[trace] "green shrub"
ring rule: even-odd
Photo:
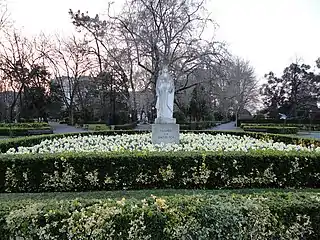
[[[280,134],[297,134],[298,130],[298,128],[296,127],[272,126],[256,125],[254,126],[243,126],[241,127],[245,130],[243,131],[258,132],[262,132]]]
[[[299,130],[306,131],[310,131],[308,130],[315,131],[320,131],[320,124],[288,124],[270,123],[259,124],[251,123],[242,123],[241,125],[241,129],[242,128],[246,126],[256,127],[257,126],[264,126],[281,127],[295,127],[299,129]]]
[[[35,122],[33,123],[0,123],[0,127],[3,128],[33,128],[45,127],[49,127],[49,124],[45,122]]]
[[[9,127],[11,128],[5,127],[0,127],[0,136],[27,136],[29,130],[51,130],[51,127],[38,127],[34,128],[30,127],[31,128],[15,127]]]
[[[216,126],[216,123],[213,121],[201,121],[203,122],[198,122],[184,123],[180,125],[180,129],[183,130],[203,130]]]
[[[132,123],[120,125],[114,125],[114,130],[130,130],[134,129],[137,125],[137,122],[134,122]]]
[[[233,194],[221,195],[201,195],[187,196],[181,195],[166,197],[152,195],[142,200],[130,199],[78,199],[62,201],[51,200],[35,202],[22,201],[20,204],[16,202],[2,202],[0,209],[0,236],[2,240],[17,239],[132,239],[211,239],[215,240],[226,239],[239,239],[243,240],[260,239],[290,239],[294,240],[305,239],[315,240],[320,238],[320,229],[319,224],[320,208],[319,193],[285,193],[279,194],[271,193],[246,195]]]
[[[203,152],[197,153],[187,152],[165,153],[161,152],[139,153],[76,153],[12,155],[2,155],[0,162],[0,192],[30,192],[63,191],[109,190],[124,189],[182,188],[206,189],[227,188],[248,188],[269,187],[282,188],[286,187],[299,188],[304,187],[315,188],[320,187],[320,163],[319,159],[320,153],[304,152],[290,152],[268,151],[263,150],[252,152]]]
[[[268,123],[279,124],[283,124],[284,122],[284,120],[280,119],[243,119],[238,119],[238,121],[237,125],[239,126],[243,123],[247,123],[262,124]],[[287,119],[286,122],[286,124],[308,124],[312,123],[313,124],[320,124],[320,120],[316,120],[314,119],[310,121],[310,119]]]

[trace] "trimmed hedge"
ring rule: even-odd
[[[51,130],[51,127],[35,127],[37,128],[29,127],[0,127],[0,136],[27,136],[29,130]]]
[[[200,130],[207,129],[213,127],[217,126],[216,125],[216,122],[210,121],[203,121],[201,122],[196,122],[186,123],[180,124],[180,129],[183,130]]]
[[[255,151],[246,153],[242,152],[201,152],[197,153],[187,152],[165,153],[160,152],[142,153],[72,153],[25,155],[2,155],[0,162],[0,192],[32,192],[65,191],[110,190],[125,189],[183,188],[203,189],[234,188],[258,188],[262,187],[283,188],[289,187],[296,188],[320,188],[320,153],[307,152]]]
[[[260,120],[254,119],[238,119],[237,124],[239,126],[243,123],[248,123],[261,124],[268,123],[279,124],[283,124],[284,122],[284,120],[282,119],[258,119]],[[293,119],[287,119],[286,122],[288,124],[310,124],[310,119],[299,119],[301,120]],[[312,122],[314,124],[320,124],[320,120],[317,120],[313,119]]]
[[[243,240],[256,239],[302,239],[315,240],[320,238],[320,193],[264,193],[247,195],[235,194],[213,195],[205,194],[190,196],[178,195],[169,197],[155,196],[148,197],[142,200],[130,199],[79,199],[60,201],[55,200],[8,202],[0,202],[0,238],[4,240],[15,239],[134,239],[211,239],[215,240],[226,239],[239,239]]]
[[[49,127],[49,124],[45,122],[36,122],[32,123],[0,123],[0,127],[3,128],[11,128],[9,127],[16,128],[34,128],[45,127]]]
[[[297,127],[293,127],[269,126],[260,125],[256,125],[254,126],[243,126],[241,127],[245,130],[243,131],[256,132],[262,132],[278,134],[297,134],[298,130],[298,128]]]
[[[137,125],[137,122],[134,122],[132,123],[120,125],[112,125],[114,126],[114,130],[130,130],[134,129]]]
[[[34,129],[41,130],[50,130],[51,128],[48,123],[42,122],[36,122],[34,123],[0,123],[0,136],[27,136],[28,134],[28,130],[36,130]]]
[[[267,123],[259,124],[257,123],[242,123],[241,126],[242,129],[245,126],[265,126],[282,127],[295,127],[299,129],[300,130],[307,131],[311,130],[312,131],[320,131],[320,124],[291,124]]]

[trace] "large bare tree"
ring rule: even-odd
[[[17,103],[19,103],[20,107],[23,105],[23,93],[25,93],[28,87],[45,87],[46,82],[41,81],[44,79],[39,75],[42,75],[44,67],[41,55],[37,52],[33,41],[31,41],[25,37],[20,33],[14,29],[5,33],[5,37],[0,44],[0,69],[5,87],[6,93],[10,95],[9,109],[10,113],[10,120],[12,121],[15,117],[15,111],[17,108]],[[16,112],[18,116],[19,112]]]
[[[204,30],[210,28],[211,33],[215,31],[216,25],[206,10],[204,1],[196,0],[159,0],[155,1],[135,0],[125,1],[125,3],[120,14],[111,14],[111,5],[109,8],[109,14],[108,18],[100,21],[99,16],[90,17],[85,13],[69,11],[72,17],[76,26],[87,30],[93,37],[96,47],[97,52],[102,50],[97,46],[102,46],[107,53],[106,58],[109,64],[112,63],[123,78],[123,81],[134,97],[136,89],[149,89],[155,94],[155,86],[159,71],[162,64],[169,64],[174,76],[176,87],[176,93],[182,92],[204,81],[204,79],[197,79],[193,82],[190,77],[194,71],[201,67],[204,57],[210,57],[210,59],[218,64],[224,56],[224,49],[223,44],[213,40],[213,38],[204,36]],[[140,78],[140,75],[147,76],[144,80]]]
[[[51,47],[50,50],[44,49],[40,50],[43,55],[45,56],[47,64],[49,65],[55,77],[55,81],[59,86],[62,94],[62,98],[68,112],[71,124],[74,124],[74,114],[76,107],[76,98],[80,104],[82,103],[81,98],[83,92],[79,91],[80,82],[90,75],[90,71],[94,68],[89,54],[88,43],[85,39],[79,39],[74,36],[66,38],[56,37],[55,42],[51,43]]]

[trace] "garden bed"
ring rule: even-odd
[[[151,140],[151,133],[146,131],[122,131],[116,130],[26,137],[0,141],[0,239],[188,239],[252,239],[252,235],[257,239],[320,239],[320,142],[312,139],[304,139],[274,134],[245,132],[201,131],[181,131],[180,145],[152,145]],[[120,190],[115,193],[108,190]]]
[[[126,189],[179,188],[203,188],[208,189],[221,188],[276,187],[280,188],[287,187],[299,188],[304,187],[316,188],[320,187],[320,147],[316,145],[303,146],[253,138],[246,136],[237,136],[228,134],[182,133],[180,144],[162,145],[152,145],[150,132],[145,134],[119,135],[96,135],[72,136],[54,139],[48,139],[29,147],[18,147],[12,148],[1,154],[0,169],[0,192],[76,191]]]

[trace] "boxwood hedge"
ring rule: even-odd
[[[241,194],[224,194],[216,195],[208,194],[165,196],[150,196],[143,199],[77,199],[58,201],[54,199],[38,201],[29,200],[16,202],[12,201],[1,201],[0,208],[0,238],[4,240],[13,239],[137,239],[210,239],[216,240],[225,239],[239,239],[243,240],[260,239],[308,239],[315,240],[320,238],[320,193],[315,193],[285,193]]]
[[[72,153],[24,155],[2,155],[0,162],[0,192],[34,192],[57,191],[77,191],[100,190],[133,189],[178,188],[208,189],[225,188],[258,188],[265,187],[284,188],[288,187],[297,188],[320,188],[320,153],[303,152],[255,151],[253,152],[203,152],[149,153]]]
[[[243,131],[258,132],[262,132],[278,134],[297,134],[298,130],[298,128],[296,127],[278,126],[272,126],[256,125],[252,126],[251,125],[247,126],[243,126],[241,127],[245,130]]]
[[[282,123],[242,123],[241,126],[242,129],[245,126],[264,126],[281,127],[295,127],[299,129],[297,130],[306,131],[310,131],[308,130],[315,131],[320,131],[320,124],[307,124],[287,123],[286,124]]]

